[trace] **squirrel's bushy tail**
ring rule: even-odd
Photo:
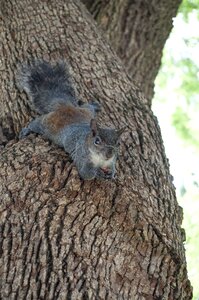
[[[75,106],[77,105],[77,100],[75,95],[75,91],[72,85],[71,78],[70,74],[66,65],[63,61],[53,65],[45,61],[38,60],[29,65],[23,65],[18,75],[17,81],[19,88],[24,90],[28,95],[32,103],[34,109],[41,114],[50,113],[48,112],[54,111],[59,104],[71,104]]]

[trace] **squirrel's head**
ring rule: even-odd
[[[91,155],[91,160],[93,164],[97,167],[101,168],[104,172],[108,172],[113,169],[113,168],[115,164],[119,147],[119,143],[120,137],[123,132],[126,128],[122,128],[118,130],[110,128],[100,128],[97,124],[95,119],[92,119],[90,123],[91,132],[88,138],[88,148]]]

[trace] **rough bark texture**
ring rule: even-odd
[[[150,105],[154,92],[154,81],[160,66],[162,54],[162,50],[172,28],[172,18],[176,16],[177,10],[182,0],[155,0],[151,1],[141,0],[109,0],[105,1],[97,0],[82,0],[105,33],[118,55],[122,60],[134,82],[137,81],[148,100]]]
[[[181,231],[182,213],[177,203],[158,124],[141,93],[134,87],[106,41],[98,32],[90,16],[78,1],[35,1],[22,0],[1,2],[1,51],[4,55],[1,59],[1,84],[0,89],[1,123],[12,134],[18,132],[28,119],[29,110],[25,94],[20,94],[15,85],[15,76],[17,64],[33,57],[40,57],[54,61],[63,57],[69,61],[79,97],[85,101],[96,96],[103,105],[103,112],[100,119],[102,124],[120,126],[127,124],[128,130],[123,137],[118,165],[118,179],[114,181],[102,181],[82,182],[67,155],[60,149],[39,137],[31,136],[21,141],[11,140],[1,152],[0,161],[0,210],[1,214],[0,221],[0,289],[0,299],[126,299],[138,300],[147,299],[191,299],[191,287],[187,276],[185,256]]]

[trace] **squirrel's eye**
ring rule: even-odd
[[[101,141],[99,137],[96,137],[94,143],[96,145],[97,145],[101,144]]]

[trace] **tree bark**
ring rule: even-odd
[[[129,74],[135,83],[136,80],[138,84],[148,100],[150,105],[154,94],[154,81],[157,75],[161,63],[162,51],[166,41],[173,26],[172,20],[176,15],[181,0],[155,0],[151,1],[141,0],[109,0],[105,1],[95,0],[81,0],[86,6],[102,29],[126,67]]]
[[[27,121],[31,111],[24,95],[17,90],[15,82],[15,75],[18,64],[36,57],[53,61],[64,58],[69,62],[79,98],[85,100],[95,97],[101,102],[103,109],[100,119],[101,124],[119,126],[128,125],[128,130],[122,139],[121,152],[117,167],[118,175],[116,181],[97,181],[85,182],[81,181],[70,159],[65,152],[42,138],[33,135],[21,141],[11,140],[1,152],[0,161],[0,210],[1,214],[0,253],[0,299],[7,299],[126,299],[138,300],[147,299],[191,299],[192,295],[190,283],[187,277],[185,254],[181,232],[182,212],[177,203],[158,124],[141,92],[134,86],[106,40],[100,35],[92,19],[79,1],[41,1],[20,0],[1,3],[1,50],[4,55],[1,62],[1,95],[0,99],[1,111],[1,125],[12,134],[16,134]]]

